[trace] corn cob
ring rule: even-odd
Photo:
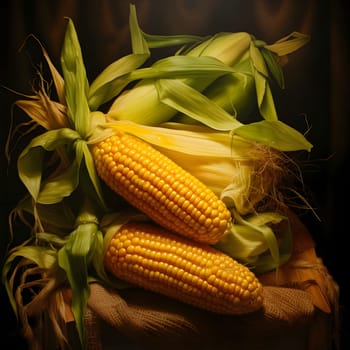
[[[120,227],[108,244],[104,258],[104,266],[111,274],[123,280],[141,287],[167,296],[212,312],[226,314],[242,314],[257,311],[262,305],[263,299],[262,292],[263,288],[256,276],[248,268],[221,252],[208,245],[193,242],[170,232],[163,228],[150,223],[130,222]]]
[[[140,81],[129,90],[126,90],[115,99],[108,112],[109,116],[117,120],[130,120],[138,123],[150,125],[157,125],[163,122],[170,120],[178,111],[159,101],[159,94],[154,79],[145,79]],[[233,67],[238,63],[247,58],[252,38],[250,34],[243,32],[235,33],[219,33],[199,44],[187,52],[186,55],[196,57],[203,56],[207,56],[216,58],[229,66]],[[207,87],[213,82],[213,78],[209,76],[200,78],[191,78],[181,79],[183,82],[199,91],[203,91]],[[138,100],[142,100],[142,103],[134,103]]]
[[[186,171],[160,152],[147,143],[131,135],[116,130],[115,134],[92,146],[92,152],[98,174],[109,187],[124,198],[131,204],[140,210],[162,226],[196,241],[213,244],[220,240],[230,227],[231,223],[231,215],[223,202],[207,187],[195,177]]]

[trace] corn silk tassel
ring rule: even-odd
[[[262,210],[264,201],[283,202],[276,194],[285,172],[281,170],[286,159],[284,151],[309,150],[313,147],[302,134],[278,120],[272,113],[269,119],[263,113],[263,102],[259,107],[264,120],[247,124],[225,106],[213,102],[210,97],[218,100],[216,81],[221,77],[237,74],[233,63],[191,51],[161,59],[151,67],[140,68],[150,56],[149,48],[161,46],[159,37],[146,35],[138,28],[134,7],[131,6],[130,24],[132,31],[133,52],[113,63],[90,85],[87,78],[80,47],[73,23],[69,18],[61,56],[63,78],[53,65],[43,47],[42,51],[50,70],[59,101],[54,101],[48,96],[43,78],[38,92],[26,99],[17,101],[17,105],[32,119],[34,125],[25,136],[37,126],[43,127],[45,131],[33,138],[20,155],[17,163],[19,176],[28,191],[29,199],[20,204],[20,209],[31,213],[34,219],[33,238],[14,250],[7,261],[2,277],[5,281],[18,256],[23,258],[23,266],[29,266],[28,260],[33,261],[43,273],[43,278],[52,278],[52,286],[67,280],[74,293],[72,308],[81,342],[85,345],[84,312],[88,295],[88,265],[93,264],[100,279],[107,279],[102,267],[98,271],[97,256],[101,258],[102,233],[99,226],[99,216],[90,208],[89,199],[87,207],[78,205],[82,193],[97,204],[103,214],[112,211],[102,189],[93,150],[111,137],[121,133],[140,140],[176,164],[207,188],[215,203],[224,203],[220,208],[229,222],[215,239],[208,242],[238,261],[243,262],[258,273],[276,268],[290,256],[290,231],[277,238],[274,228],[287,218],[275,211]],[[151,85],[157,96],[154,107],[165,104],[171,112],[165,119],[134,121],[116,121],[110,111],[104,115],[98,108],[122,93],[129,83],[138,80]],[[205,47],[215,48],[196,36],[164,38],[166,47],[171,43],[192,44],[202,40]],[[66,215],[72,205],[73,226],[62,229],[55,218],[62,210]],[[174,116],[174,111],[203,124],[202,126],[179,123],[162,123]],[[243,52],[235,54],[237,59],[250,60],[245,44],[237,44]],[[59,226],[63,233],[58,238],[45,228]],[[177,213],[180,202],[182,210],[189,207],[185,196],[173,208]],[[194,212],[198,221],[213,222],[215,217],[207,221],[200,211]],[[248,36],[239,34],[232,39],[237,43],[246,40]],[[251,72],[238,72],[239,77],[251,76]],[[9,295],[13,292],[11,282],[6,284]],[[29,311],[22,307],[24,322]],[[202,51],[199,44],[192,49]],[[153,123],[154,127],[139,125]],[[250,38],[247,43],[251,55]],[[28,287],[23,279],[23,289]],[[19,271],[16,265],[14,275]],[[14,307],[17,302],[11,298]],[[190,220],[185,214],[184,221]],[[263,167],[261,159],[266,161]]]

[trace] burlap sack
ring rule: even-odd
[[[314,307],[311,297],[307,292],[295,289],[276,287],[266,287],[264,293],[265,300],[263,308],[258,312],[250,315],[230,316],[217,315],[194,308],[155,294],[137,289],[129,290],[124,293],[117,293],[97,284],[93,284],[86,321],[89,335],[89,350],[112,349],[119,349],[125,347],[133,349],[164,349],[165,345],[169,349],[199,349],[228,349],[234,346],[243,349],[277,349],[277,345],[285,344],[283,349],[303,349],[308,332],[314,316]]]

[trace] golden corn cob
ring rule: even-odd
[[[104,265],[109,272],[121,279],[139,286],[209,311],[225,314],[239,314],[248,313],[258,310],[262,305],[263,299],[262,292],[263,288],[256,276],[248,268],[221,252],[207,245],[195,242],[171,233],[167,230],[154,224],[137,222],[129,222],[121,227],[115,234],[108,245],[104,259]]]
[[[195,177],[190,174],[167,157],[147,143],[131,135],[117,131],[113,135],[93,146],[92,151],[97,171],[99,175],[110,188],[123,197],[131,204],[143,212],[162,226],[196,241],[212,244],[218,242],[231,225],[231,215],[225,205],[214,193]]]

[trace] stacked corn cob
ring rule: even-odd
[[[112,64],[89,86],[77,37],[73,24],[69,19],[62,54],[63,80],[44,51],[59,97],[59,102],[52,101],[43,89],[32,101],[18,101],[18,105],[38,124],[48,130],[31,140],[20,156],[18,162],[19,175],[28,190],[29,198],[18,205],[18,211],[29,211],[35,219],[33,261],[55,279],[54,287],[68,281],[73,291],[72,307],[81,341],[85,342],[83,318],[89,292],[88,273],[92,268],[100,280],[112,282],[108,272],[123,280],[213,312],[233,314],[249,313],[258,310],[263,304],[262,287],[254,273],[226,253],[234,250],[225,246],[225,242],[237,241],[243,248],[246,243],[248,253],[241,251],[239,256],[256,259],[270,248],[275,267],[279,265],[277,242],[268,223],[278,223],[282,218],[275,213],[243,219],[237,209],[222,199],[203,181],[193,174],[195,165],[189,164],[186,170],[142,138],[142,131],[131,123],[126,126],[116,118],[158,125],[180,114],[205,125],[204,133],[197,133],[198,124],[191,130],[193,137],[220,146],[225,145],[225,154],[217,153],[217,159],[231,158],[232,153],[231,144],[237,144],[236,135],[246,136],[249,142],[238,142],[251,157],[254,147],[261,149],[274,145],[277,151],[308,150],[312,147],[302,135],[277,120],[269,88],[262,94],[257,91],[258,101],[254,101],[265,121],[245,126],[226,110],[242,101],[224,103],[220,92],[220,86],[226,91],[239,82],[244,82],[237,91],[251,91],[253,82],[259,81],[268,75],[267,68],[258,61],[259,69],[250,67],[249,52],[256,58],[259,52],[251,36],[245,33],[218,36],[207,39],[187,36],[182,42],[197,42],[195,46],[183,56],[174,56],[149,68],[139,69],[149,55],[148,45],[153,41],[137,27],[135,8],[131,6],[131,25],[134,29],[133,54]],[[131,206],[147,216],[141,222],[126,214],[117,225],[113,220],[104,225],[112,210],[106,200],[98,179],[103,180],[110,190],[124,198]],[[26,242],[9,256],[3,275],[10,296],[14,293],[6,278],[16,256],[28,258]],[[166,147],[180,155],[175,139],[184,140],[182,132],[175,128],[188,128],[174,119],[176,126],[173,131],[172,143]],[[251,239],[254,235],[270,237],[251,248],[247,238],[239,240],[239,231],[249,230]],[[42,171],[52,169],[46,166],[44,153],[54,151],[54,163],[59,166],[45,178]],[[150,97],[149,103],[142,103],[133,111],[134,98],[140,91]],[[250,171],[253,158],[241,155],[236,157],[239,165],[245,161],[244,172]],[[170,125],[162,125],[147,138],[161,140],[167,136],[160,136],[162,128],[169,131]],[[96,110],[104,103],[117,97],[106,115]],[[123,91],[130,81],[140,80],[133,90]],[[251,205],[242,206],[242,212],[251,214],[255,208]],[[67,223],[67,213],[77,214],[77,219]],[[190,78],[188,63],[196,64]],[[233,191],[225,185],[222,197]],[[220,178],[220,169],[212,167],[214,174]],[[239,67],[244,67],[236,80],[235,75]],[[176,88],[183,88],[184,94],[175,93]],[[37,250],[49,259],[38,258]],[[45,227],[53,229],[55,234],[45,232]],[[239,90],[249,82],[249,90]],[[232,51],[230,60],[222,57]],[[250,201],[248,194],[241,202]],[[235,177],[242,180],[243,172]],[[256,201],[266,197],[264,192]],[[220,251],[212,245],[225,248]],[[278,51],[272,44],[271,51]],[[229,167],[234,159],[228,159]],[[276,190],[269,185],[268,191]]]
[[[184,170],[170,159],[143,141],[125,133],[118,132],[114,135],[93,146],[92,152],[97,171],[103,180],[117,193],[123,196],[129,203],[138,208],[159,224],[168,229],[195,240],[209,244],[213,244],[219,241],[231,226],[231,215],[223,202],[208,188],[196,178]]]
[[[167,295],[204,309],[223,314],[243,314],[258,310],[263,305],[262,286],[250,270],[226,255],[206,245],[181,238],[155,225],[144,223],[130,223],[125,225],[115,234],[107,248],[105,259],[106,268],[117,276],[125,280],[141,286],[147,289]]]

